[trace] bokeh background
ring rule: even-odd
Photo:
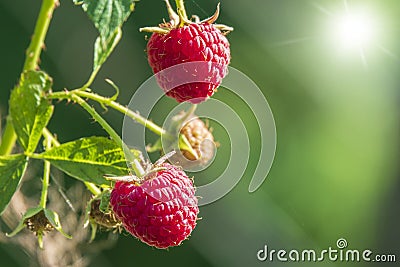
[[[336,239],[346,238],[351,249],[371,249],[374,253],[393,254],[400,260],[400,198],[399,139],[400,3],[396,0],[348,0],[350,8],[365,8],[373,16],[376,29],[373,39],[365,50],[365,63],[357,51],[343,50],[334,39],[330,13],[337,14],[345,11],[343,0],[257,0],[243,1],[223,0],[219,22],[233,26],[235,30],[229,36],[232,52],[232,66],[247,74],[262,90],[269,103],[275,118],[278,140],[275,160],[267,179],[257,192],[250,194],[247,189],[258,159],[260,136],[249,107],[239,99],[221,88],[215,97],[230,104],[243,119],[251,136],[251,158],[244,176],[236,187],[228,195],[216,202],[201,208],[201,220],[189,240],[180,247],[162,251],[148,247],[128,235],[122,235],[107,246],[98,246],[94,249],[84,240],[79,248],[90,266],[285,266],[278,262],[258,262],[256,252],[266,244],[272,249],[323,249],[336,246]],[[56,11],[46,39],[46,49],[42,56],[42,68],[54,78],[54,90],[80,87],[90,75],[96,30],[82,10],[69,0],[63,0]],[[155,25],[168,16],[161,0],[144,0],[137,3],[136,9],[124,26],[122,40],[99,74],[93,86],[98,93],[112,95],[114,91],[103,80],[110,77],[121,89],[119,101],[127,105],[136,88],[152,75],[145,56],[145,34],[137,32],[139,27]],[[3,126],[10,91],[17,82],[40,6],[40,1],[15,0],[0,2],[0,109]],[[62,102],[57,104],[55,114],[49,126],[62,142],[89,135],[106,135],[79,106]],[[230,148],[229,139],[223,127],[212,123],[215,137],[221,144],[216,161],[208,170],[196,174],[196,183],[201,184],[214,179],[227,165]],[[36,262],[23,247],[5,241],[0,243],[0,266],[34,266]],[[205,18],[214,12],[217,1],[186,0],[187,12]],[[152,114],[152,119],[161,124],[166,109],[176,104],[173,100],[165,99]],[[121,132],[123,117],[110,109],[104,116],[117,131]],[[368,266],[373,263],[344,263],[327,261],[314,266]],[[61,186],[67,194],[76,181],[64,176]],[[31,181],[26,180],[21,190],[31,182],[39,190],[39,179]],[[294,266],[312,266],[312,263],[289,263]],[[109,238],[107,233],[100,233],[99,239],[105,241]],[[396,266],[396,264],[382,263],[374,266]],[[9,230],[2,222],[2,235]],[[30,171],[40,175],[40,166]],[[70,241],[62,239],[60,246]],[[156,137],[149,135],[149,143]]]

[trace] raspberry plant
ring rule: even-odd
[[[214,139],[202,121],[194,115],[195,105],[183,116],[176,118],[171,129],[164,129],[117,102],[119,88],[110,80],[105,80],[117,90],[113,97],[97,95],[91,86],[97,74],[122,37],[122,25],[134,10],[135,0],[72,0],[76,5],[80,5],[94,24],[99,33],[94,45],[93,69],[88,81],[79,88],[68,90],[54,90],[51,76],[40,69],[39,61],[46,34],[55,9],[60,3],[56,0],[43,0],[31,42],[26,52],[26,60],[18,83],[12,91],[9,102],[9,112],[5,129],[2,135],[0,147],[0,211],[2,215],[19,186],[28,166],[29,158],[43,161],[42,193],[38,205],[27,210],[10,237],[15,235],[26,227],[37,235],[40,247],[43,247],[43,234],[55,229],[68,238],[73,238],[63,231],[58,213],[46,207],[51,168],[56,168],[83,183],[93,196],[87,205],[87,223],[92,226],[92,240],[98,226],[120,232],[123,226],[130,233],[149,245],[162,249],[178,245],[189,236],[196,224],[198,211],[193,182],[178,166],[163,163],[170,155],[164,157],[154,165],[145,160],[139,151],[128,148],[117,133],[88,101],[92,101],[114,109],[129,117],[160,136],[174,141],[182,151],[182,155],[190,160],[202,159],[204,152],[200,146],[202,138]],[[226,68],[230,60],[229,44],[225,36],[232,28],[214,23],[218,16],[219,10],[210,18],[200,22],[197,16],[188,19],[182,0],[176,0],[177,13],[166,0],[170,21],[155,27],[145,27],[142,31],[153,32],[147,47],[149,62],[155,73],[176,64],[197,60],[218,64],[203,75],[212,76],[209,82],[183,85],[168,91],[159,79],[160,86],[167,94],[179,101],[202,102],[212,95],[226,73]],[[53,101],[65,100],[74,102],[85,110],[100,124],[110,137],[92,136],[60,144],[56,137],[47,128],[55,107]],[[149,152],[161,149],[156,143]],[[189,118],[196,119],[182,128]],[[158,199],[165,193],[168,199]],[[17,140],[20,148],[15,150]],[[132,175],[129,165],[134,169]],[[167,47],[166,40],[171,40]]]

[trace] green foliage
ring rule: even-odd
[[[104,40],[100,35],[96,40],[94,50],[94,60],[93,69],[94,71],[99,70],[101,66],[106,60],[120,40],[122,35],[122,32],[120,28],[117,28],[113,34],[108,38]]]
[[[26,152],[34,152],[42,135],[42,132],[48,123],[53,113],[53,106],[43,97],[45,92],[50,90],[52,83],[51,78],[45,73],[41,71],[27,71],[22,74],[18,85],[14,89],[11,94],[10,101],[10,113],[12,117],[12,121],[20,143]]]
[[[7,206],[16,190],[25,171],[27,164],[27,160],[26,156],[22,155],[15,155],[11,156],[5,156],[7,157],[0,156],[0,216]]]
[[[134,9],[134,0],[100,0],[96,1],[86,0],[72,0],[77,5],[82,5],[83,9],[99,31],[99,35],[95,42],[94,51],[93,71],[88,81],[84,86],[85,89],[90,86],[101,67],[112,52],[120,40],[122,35],[121,27],[127,19]]]
[[[83,9],[87,14],[92,21],[99,32],[100,36],[103,40],[107,40],[111,38],[115,33],[117,29],[121,27],[126,20],[134,9],[134,0],[99,0],[95,1],[89,0],[73,0],[75,4],[81,4]]]
[[[25,155],[16,155],[8,157],[0,157],[0,212],[4,211],[16,190],[27,165],[27,156],[47,160],[53,165],[62,170],[71,176],[80,180],[101,185],[110,183],[102,176],[106,174],[115,175],[127,175],[128,170],[124,153],[117,143],[104,137],[97,137],[85,138],[64,144],[47,151],[39,155],[33,154],[53,113],[53,107],[46,98],[46,93],[50,91],[52,84],[51,78],[44,72],[40,71],[24,70],[17,86],[13,89],[10,99],[10,115],[18,140],[25,152]],[[134,0],[104,0],[94,1],[86,0],[80,1],[74,0],[74,4],[81,4],[83,9],[92,21],[100,34],[95,43],[94,52],[93,72],[90,81],[92,81],[100,68],[115,48],[122,36],[121,26],[133,10],[134,6]],[[46,215],[56,229],[59,224],[57,214],[47,211]]]
[[[123,150],[114,141],[104,137],[89,137],[87,138],[82,138],[78,140],[66,143],[51,149],[37,156],[42,159],[47,160],[53,165],[60,169],[71,176],[80,180],[97,184],[97,185],[110,184],[103,176],[106,174],[115,175],[125,175],[129,172]]]
[[[28,209],[13,232],[7,236],[13,236],[25,228],[28,219],[48,221],[53,227],[67,238],[72,238],[63,231],[58,214],[53,211],[46,209],[47,193],[49,182],[49,169],[50,163],[67,174],[83,182],[96,193],[101,191],[94,184],[103,186],[111,183],[103,177],[106,175],[115,176],[123,176],[129,173],[126,158],[122,147],[126,147],[115,131],[88,103],[77,95],[72,95],[72,98],[60,98],[74,101],[86,109],[111,136],[113,140],[103,137],[90,137],[77,140],[60,145],[51,132],[46,128],[53,114],[54,108],[50,101],[52,97],[52,80],[45,72],[32,70],[39,68],[40,51],[44,44],[44,40],[56,1],[43,1],[36,27],[33,39],[28,49],[29,53],[19,82],[12,91],[9,102],[10,108],[10,128],[7,132],[11,132],[1,139],[1,145],[8,149],[4,149],[5,154],[11,153],[11,149],[15,144],[17,138],[25,153],[8,156],[0,156],[0,215],[4,211],[18,187],[28,164],[28,159],[33,158],[46,161],[42,186],[42,192],[40,206]],[[100,0],[96,1],[86,0],[72,0],[76,4],[80,4],[100,33],[94,46],[93,70],[86,84],[73,91],[87,92],[101,67],[113,51],[120,40],[122,35],[121,27],[134,9],[134,0]],[[101,202],[100,209],[104,212],[109,210],[110,190],[108,189],[101,194]],[[116,92],[114,96],[103,101],[98,101],[104,108],[109,101],[116,101],[120,89],[110,80],[106,81],[115,88]],[[42,136],[47,140],[46,151],[38,155],[36,150]],[[43,234],[50,230],[43,229],[34,230],[38,238],[39,248],[43,248]],[[140,151],[130,150],[132,157],[126,156],[131,160],[138,157]]]

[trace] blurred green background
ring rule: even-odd
[[[180,247],[164,251],[155,250],[126,235],[121,235],[116,245],[92,259],[90,266],[283,266],[280,262],[259,262],[255,254],[266,244],[272,249],[323,249],[336,246],[336,239],[346,238],[351,249],[369,249],[377,253],[395,254],[400,262],[400,196],[399,137],[400,5],[398,0],[348,0],[350,7],[365,7],[375,16],[376,34],[365,52],[366,63],[357,51],[342,51],[332,39],[331,17],[328,13],[339,13],[345,10],[343,1],[315,0],[268,0],[244,1],[222,0],[220,22],[236,28],[229,36],[232,56],[231,65],[245,73],[263,90],[275,117],[278,140],[275,161],[267,179],[257,192],[250,194],[247,189],[258,158],[259,138],[252,138],[250,163],[242,180],[228,195],[216,202],[201,208],[201,220],[189,240]],[[42,68],[54,78],[54,90],[80,87],[90,74],[96,30],[82,10],[65,0],[56,11],[46,39],[46,49],[42,56]],[[134,92],[152,73],[146,59],[144,34],[138,32],[138,28],[157,24],[168,15],[161,0],[144,0],[137,3],[136,9],[123,28],[123,39],[101,71],[92,87],[101,94],[112,95],[112,89],[104,82],[104,78],[110,78],[122,89],[119,100],[126,105]],[[10,90],[17,82],[40,6],[40,1],[15,0],[0,2],[0,109],[3,126]],[[57,104],[55,114],[49,126],[62,142],[85,136],[105,134],[80,107],[63,103]],[[227,136],[222,127],[214,125],[216,138],[222,145],[215,162],[210,169],[196,175],[196,183],[201,184],[220,173],[226,166],[230,145]],[[249,108],[221,88],[215,97],[232,105],[244,120],[251,136],[259,136]],[[187,12],[205,18],[214,12],[217,1],[186,0]],[[7,244],[1,243],[0,248],[0,266],[27,266],[29,259],[18,259]],[[117,131],[121,132],[123,116],[111,110],[103,115]],[[364,263],[323,262],[314,266],[368,266]],[[154,121],[162,123],[162,105],[151,115]],[[176,104],[173,100],[165,99],[166,108]],[[293,265],[312,266],[314,263],[289,263]],[[398,266],[388,262],[377,266]]]

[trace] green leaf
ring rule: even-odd
[[[115,31],[109,38],[105,39],[101,36],[99,36],[96,40],[94,50],[94,59],[93,70],[98,70],[101,66],[106,60],[114,49],[120,40],[122,35],[122,32],[120,28],[117,28]]]
[[[42,211],[44,209],[41,207],[36,207],[28,209],[19,222],[19,223],[15,229],[14,231],[9,234],[5,234],[9,237],[13,237],[23,229],[25,228],[25,223],[26,219],[30,218]]]
[[[104,137],[87,137],[60,145],[62,146],[55,147],[39,155],[40,158],[50,161],[55,166],[71,176],[80,180],[93,183],[100,185],[109,184],[109,182],[102,176],[106,174],[119,175],[125,175],[129,172],[123,150],[112,140]]]
[[[27,71],[22,74],[19,83],[12,92],[10,98],[10,114],[12,118],[12,122],[18,137],[19,142],[26,152],[34,152],[42,135],[42,131],[48,123],[53,113],[53,106],[43,97],[44,93],[50,90],[52,83],[51,78],[46,73],[39,71]]]
[[[0,156],[0,216],[7,206],[15,192],[17,188],[26,169],[27,163],[27,159],[25,155],[15,155],[11,156],[5,156],[7,157]]]
[[[59,218],[59,215],[55,212],[48,209],[44,209],[44,212],[46,217],[49,221],[52,226],[58,231],[66,237],[66,238],[71,239],[72,237],[63,231]]]
[[[134,0],[96,0],[98,1],[90,0],[73,0],[74,3],[78,5],[82,5],[83,10],[84,10],[92,21],[99,32],[101,37],[104,41],[108,39],[113,35],[117,29],[121,27],[126,20],[134,9]]]

